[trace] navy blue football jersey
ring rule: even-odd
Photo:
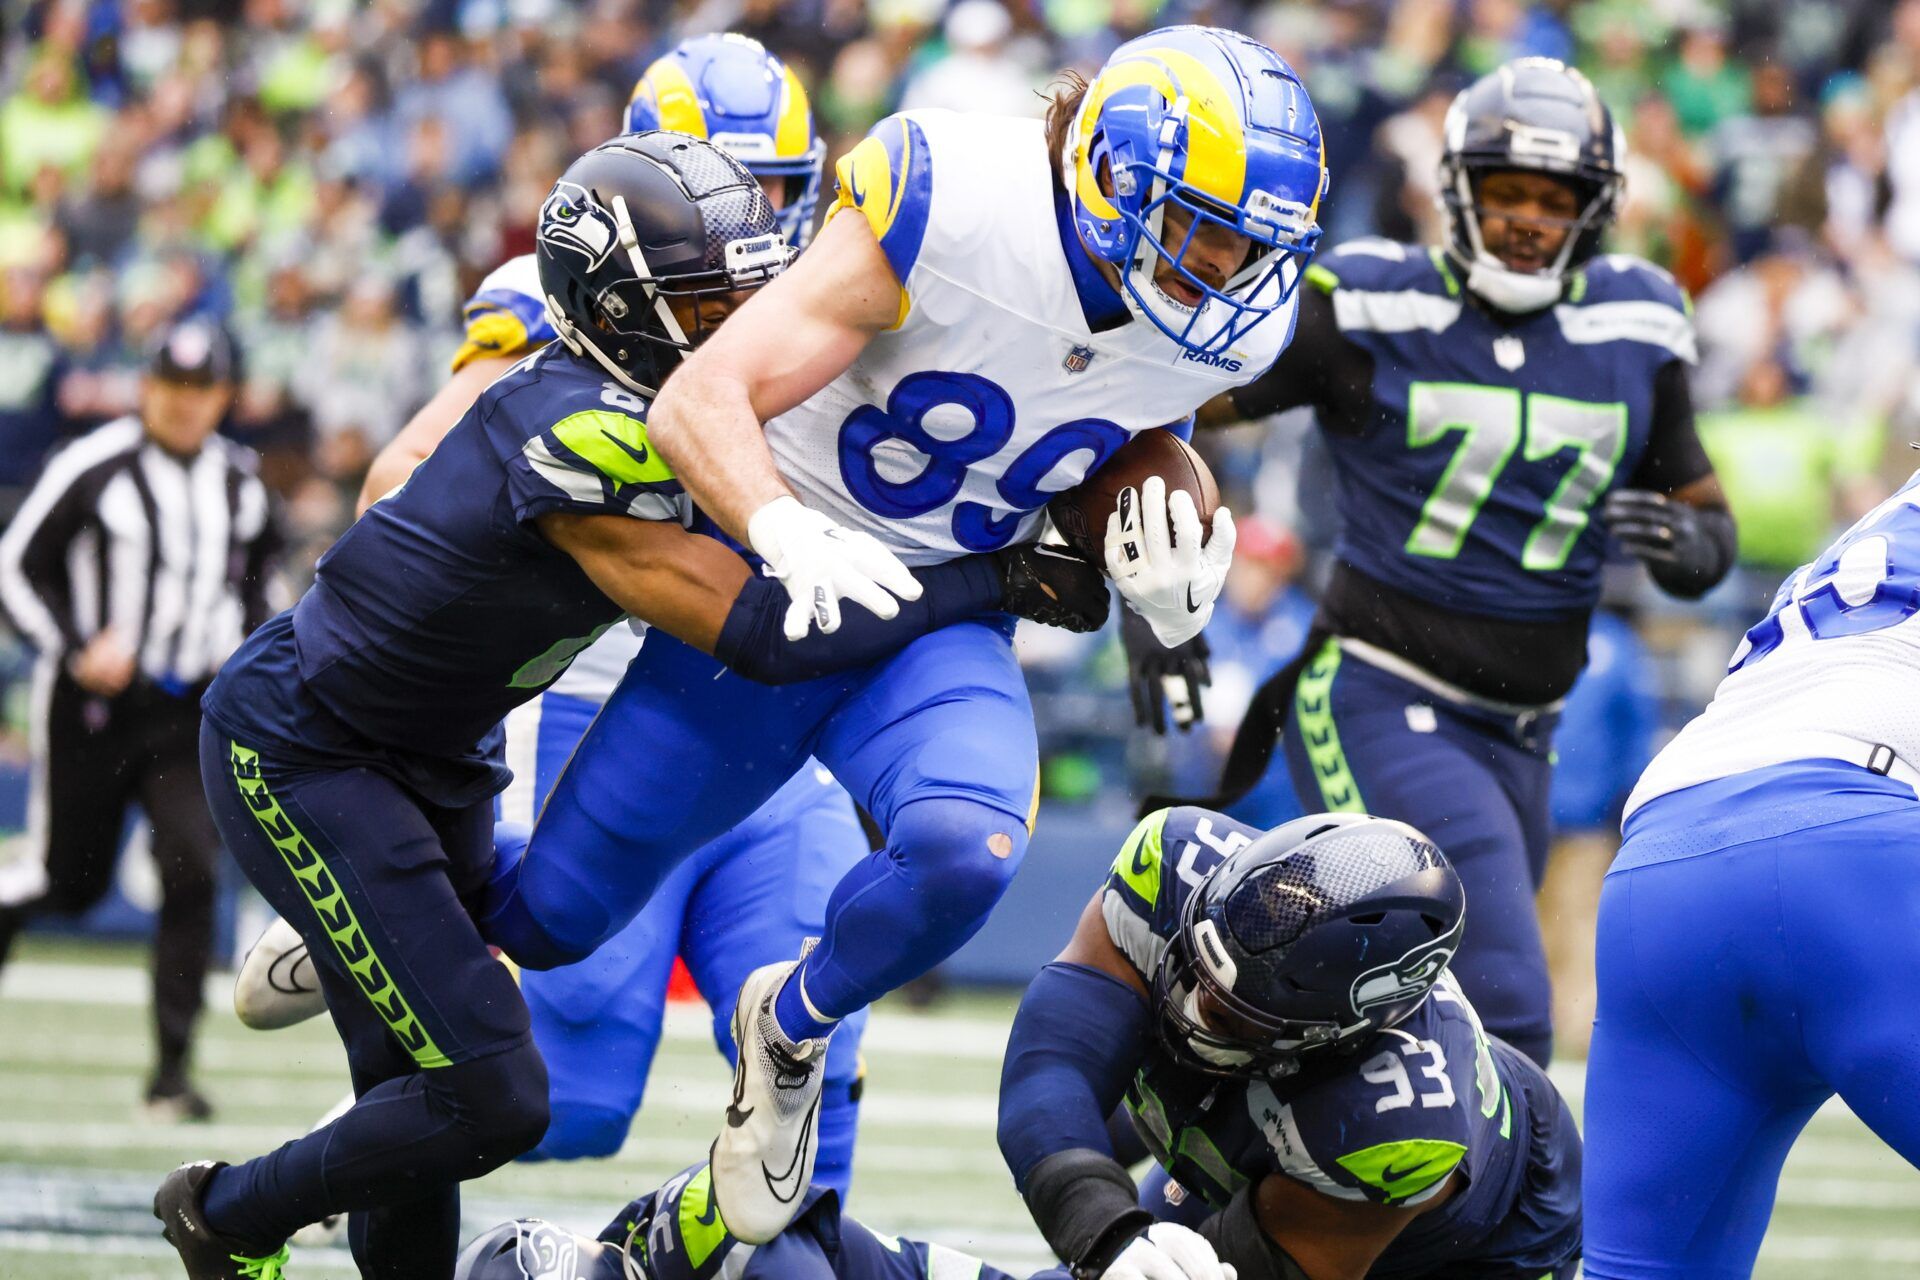
[[[314,584],[291,612],[291,638],[303,690],[343,724],[379,746],[436,757],[470,757],[509,710],[539,693],[623,613],[568,555],[545,541],[533,523],[549,511],[624,515],[642,519],[683,521],[688,508],[681,486],[647,442],[645,401],[597,367],[553,344],[523,361],[491,385],[403,486],[370,508],[319,561]],[[271,731],[277,727],[216,687],[208,705],[223,721]],[[277,633],[262,638],[258,662],[272,664],[288,641]],[[239,653],[222,682],[242,679],[254,645]]]
[[[1350,1054],[1320,1058],[1287,1080],[1226,1080],[1185,1069],[1156,1049],[1136,1075],[1125,1098],[1137,1131],[1183,1193],[1222,1209],[1236,1191],[1273,1173],[1290,1177],[1336,1199],[1412,1207],[1439,1194],[1452,1174],[1463,1184],[1444,1204],[1417,1218],[1384,1253],[1371,1275],[1398,1277],[1486,1274],[1474,1268],[1550,1270],[1578,1253],[1578,1136],[1550,1082],[1529,1060],[1488,1035],[1452,976],[1445,974],[1428,999],[1401,1025],[1372,1036]],[[1112,940],[1150,985],[1193,889],[1224,859],[1262,832],[1211,810],[1189,807],[1158,811],[1137,826],[1115,860],[1101,903]]]
[[[1345,522],[1338,557],[1379,582],[1445,609],[1518,620],[1552,618],[1592,608],[1598,597],[1607,536],[1591,514],[1606,492],[1630,480],[1646,453],[1653,424],[1656,374],[1670,362],[1696,360],[1689,304],[1668,274],[1638,259],[1611,255],[1591,261],[1573,281],[1564,302],[1525,317],[1498,317],[1464,299],[1461,285],[1440,250],[1368,238],[1327,253],[1309,272],[1309,283],[1330,296],[1340,335],[1372,357],[1371,405],[1356,430],[1328,432]]]

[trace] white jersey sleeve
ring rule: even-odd
[[[1744,635],[1711,704],[1655,758],[1628,799],[1627,814],[1660,795],[1750,770],[1804,759],[1837,759],[1873,767],[1914,784],[1920,777],[1920,672],[1920,520],[1920,472],[1865,516],[1814,561],[1793,573],[1776,596],[1770,613]]]

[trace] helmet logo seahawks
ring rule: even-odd
[[[1464,922],[1463,915],[1446,934],[1415,947],[1396,960],[1364,972],[1355,979],[1350,992],[1350,1002],[1356,1014],[1365,1017],[1372,1009],[1423,996],[1429,990],[1450,962],[1458,946]]]
[[[543,1221],[527,1220],[519,1224],[521,1232],[516,1257],[527,1280],[576,1280],[578,1246],[573,1236]]]
[[[575,183],[563,181],[556,185],[542,208],[537,237],[547,244],[577,253],[587,260],[587,272],[597,271],[607,260],[619,242],[619,230],[613,215],[599,204],[592,193]]]

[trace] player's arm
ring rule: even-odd
[[[1201,1225],[1200,1233],[1214,1248],[1221,1261],[1234,1267],[1240,1280],[1364,1280],[1376,1260],[1413,1219],[1446,1202],[1458,1187],[1458,1175],[1450,1175],[1442,1189],[1415,1206],[1401,1207],[1336,1199],[1283,1174],[1270,1174],[1255,1187],[1238,1193],[1226,1209]]]
[[[484,390],[515,363],[515,357],[479,357],[463,363],[433,396],[377,454],[369,468],[356,504],[356,516],[406,481],[416,466],[427,458]]]
[[[1601,518],[1614,538],[1645,563],[1652,577],[1667,594],[1686,599],[1698,598],[1720,582],[1732,568],[1737,548],[1737,529],[1716,474],[1698,435],[1691,396],[1689,365],[1681,358],[1668,361],[1656,375],[1648,447],[1637,469],[1624,486],[1609,493],[1601,506]]]
[[[905,286],[925,228],[931,185],[924,136],[903,118],[891,117],[837,164],[837,200],[805,256],[750,299],[668,378],[653,408],[654,442],[703,510],[764,559],[795,600],[790,630],[814,607],[818,625],[828,630],[837,625],[841,595],[886,616],[893,607],[889,593],[910,599],[914,584],[896,558],[872,537],[840,529],[824,516],[801,506],[778,474],[762,429],[763,422],[797,407],[849,368],[875,336],[902,323],[907,303]]]
[[[1195,421],[1200,428],[1228,427],[1303,406],[1316,408],[1322,429],[1338,433],[1357,433],[1368,421],[1372,374],[1371,356],[1344,337],[1336,320],[1333,297],[1338,281],[1326,268],[1315,264],[1300,287],[1299,311],[1294,336],[1275,363],[1251,382],[1218,395],[1201,407]]]
[[[1147,986],[1140,969],[1115,940],[1107,918],[1110,887],[1089,901],[1066,948],[1032,981],[1017,1012],[1003,1066],[997,1139],[1014,1178],[1044,1238],[1079,1274],[1098,1275],[1131,1252],[1189,1256],[1201,1270],[1214,1263],[1191,1234],[1168,1224],[1154,1225],[1150,1214],[1139,1206],[1133,1181],[1112,1154],[1105,1122],[1123,1096],[1129,1079],[1149,1054],[1154,1033]],[[1137,857],[1157,858],[1166,812],[1161,810],[1136,827],[1115,864],[1132,866]],[[1144,917],[1133,917],[1143,931],[1149,928]]]
[[[535,526],[546,540],[572,557],[610,599],[634,616],[723,661],[750,679],[772,684],[799,681],[876,661],[915,637],[980,614],[1004,610],[1028,617],[1051,609],[1072,613],[1062,602],[1072,598],[1085,613],[1073,629],[1096,630],[1104,622],[1106,589],[1096,570],[1073,556],[1052,556],[1041,562],[1029,548],[962,558],[915,571],[922,592],[886,621],[864,610],[850,610],[835,633],[811,632],[792,640],[782,626],[788,599],[776,581],[752,573],[746,562],[723,543],[668,522],[622,515],[553,511],[537,516]],[[1061,616],[1040,619],[1064,626]]]

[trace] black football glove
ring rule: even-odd
[[[1130,690],[1137,724],[1159,735],[1166,734],[1168,726],[1167,702],[1173,702],[1172,723],[1184,732],[1204,717],[1200,689],[1210,684],[1210,649],[1203,632],[1171,650],[1161,645],[1148,623],[1130,609],[1122,610],[1122,641],[1128,660]]]
[[[1002,549],[993,556],[1004,583],[1003,608],[1021,618],[1083,634],[1098,631],[1105,625],[1111,602],[1105,575],[1090,562],[1066,548],[1036,544],[1023,544]]]
[[[1685,598],[1697,598],[1720,581],[1733,563],[1736,539],[1732,517],[1723,509],[1696,507],[1653,491],[1626,489],[1612,491],[1603,502],[1600,515],[1612,537],[1645,563],[1658,585],[1671,594]]]

